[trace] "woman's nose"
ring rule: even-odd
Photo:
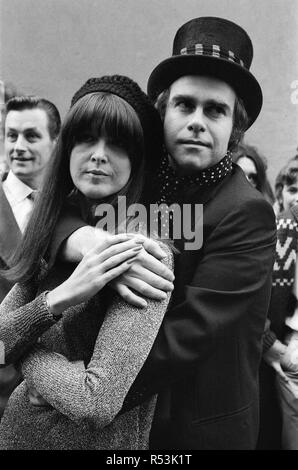
[[[98,163],[106,163],[108,160],[107,151],[107,147],[105,141],[102,139],[100,139],[94,146],[91,156],[91,161]]]

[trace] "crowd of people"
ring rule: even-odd
[[[298,218],[298,156],[292,157],[281,170],[272,189],[267,176],[267,161],[257,148],[246,142],[245,131],[256,122],[263,103],[262,89],[250,69],[254,50],[248,34],[237,24],[218,17],[199,17],[182,24],[174,37],[173,54],[155,67],[148,80],[147,94],[129,77],[112,74],[88,79],[74,94],[62,124],[57,107],[48,99],[12,92],[5,97],[4,146],[6,165],[2,172],[0,190],[0,340],[4,354],[0,370],[0,450],[18,449],[209,450],[298,449],[298,267],[297,258]],[[201,240],[200,247],[191,245],[190,240]]]

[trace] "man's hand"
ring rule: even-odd
[[[283,357],[287,350],[287,346],[282,343],[278,340],[276,340],[273,344],[263,356],[263,358],[267,364],[274,368],[278,375],[287,382],[289,382],[289,379],[282,368],[281,364]]]
[[[101,229],[88,226],[86,226],[79,229],[72,233],[64,243],[60,252],[61,259],[70,262],[74,262],[79,263],[87,252],[94,248],[95,245],[99,247],[102,242],[103,250],[107,245],[107,243],[113,235],[108,232]]]
[[[143,249],[142,249],[133,262],[129,270],[113,281],[110,284],[127,302],[138,307],[143,308],[147,306],[147,302],[137,294],[147,297],[158,300],[166,299],[166,292],[172,291],[174,287],[173,283],[174,277],[173,273],[160,261]]]
[[[294,331],[293,331],[285,338],[285,342],[287,346],[286,351],[281,358],[281,365],[284,370],[296,373],[298,372],[298,332]]]

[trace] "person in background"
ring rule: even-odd
[[[0,126],[0,177],[2,180],[4,173],[8,173],[9,169],[4,150],[4,126],[5,120],[6,104],[10,99],[14,97],[23,95],[23,93],[19,92],[16,87],[13,83],[4,81],[0,81],[0,121],[1,119]]]
[[[265,442],[281,428],[281,445],[283,449],[298,450],[298,311],[297,307],[298,293],[298,266],[297,262],[298,240],[298,165],[296,160],[290,160],[277,176],[275,185],[277,201],[279,205],[279,214],[277,218],[277,234],[276,257],[273,272],[272,296],[269,310],[267,326],[264,337],[264,359],[268,365],[272,367],[271,371],[267,371],[267,384],[263,384],[267,389],[266,396],[263,400],[265,410],[274,404],[278,409],[266,413],[268,424],[266,430],[268,436],[264,436]],[[281,413],[281,427],[272,430],[272,424],[278,420],[279,406]],[[272,375],[276,381],[278,402],[275,398],[276,394],[275,385],[272,379]],[[266,397],[267,403],[264,403]]]
[[[0,185],[0,269],[10,267],[10,258],[15,252],[29,219],[33,206],[33,202],[36,192],[41,186],[46,168],[50,160],[60,129],[60,115],[55,105],[46,99],[33,96],[18,96],[10,99],[7,103],[5,116],[4,144],[6,160],[9,171],[3,175]],[[21,378],[20,373],[15,370],[14,365],[0,369],[0,417],[1,417],[9,396],[12,391]],[[0,276],[0,303],[14,284]]]
[[[290,207],[298,202],[297,172],[298,170],[298,159],[294,157],[295,158],[290,159],[286,165],[281,169],[276,178],[275,183],[276,211],[277,215],[289,209]]]
[[[266,174],[267,168],[267,163],[264,157],[262,157],[255,147],[242,142],[241,142],[233,153],[233,157],[232,155],[233,162],[240,166],[244,172],[249,182],[259,191],[260,191],[268,202],[273,205],[275,200],[274,195]]]

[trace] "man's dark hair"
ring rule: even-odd
[[[233,127],[232,132],[230,137],[229,146],[228,145],[229,150],[233,151],[241,141],[248,126],[249,119],[245,108],[242,100],[236,94],[236,97],[233,115]],[[164,121],[165,114],[169,98],[170,92],[170,87],[163,92],[159,96],[156,103],[156,106],[160,114],[162,121]]]
[[[279,205],[279,212],[283,212],[284,210],[282,193],[284,186],[290,186],[298,182],[298,166],[297,159],[294,158],[289,161],[280,171],[277,176],[275,182],[275,193],[276,199]]]
[[[48,119],[48,129],[50,137],[53,140],[57,138],[60,130],[61,124],[61,120],[59,112],[56,106],[51,102],[46,99],[37,96],[31,95],[26,96],[16,96],[8,100],[6,107],[6,116],[9,111],[22,111],[28,109],[36,109],[36,108],[44,110],[46,112]]]

